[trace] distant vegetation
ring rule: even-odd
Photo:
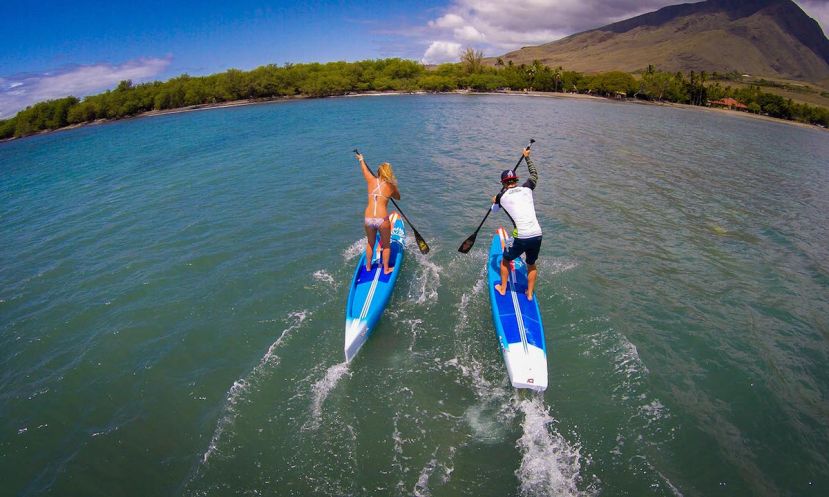
[[[523,90],[546,92],[574,92],[613,97],[705,105],[711,100],[732,97],[748,106],[750,111],[780,118],[829,126],[829,110],[800,103],[761,90],[759,86],[735,88],[721,85],[728,80],[718,75],[672,73],[657,71],[650,67],[638,78],[628,73],[615,71],[590,75],[546,66],[537,61],[529,65],[504,64],[500,59],[494,67],[483,65],[481,53],[468,49],[459,63],[450,63],[428,68],[417,62],[399,59],[370,60],[350,63],[345,62],[273,65],[263,66],[248,72],[233,69],[218,74],[202,77],[180,76],[164,82],[154,82],[134,85],[131,81],[122,81],[115,89],[81,99],[70,97],[38,103],[23,110],[11,119],[0,121],[0,138],[23,137],[43,131],[105,119],[119,119],[149,112],[245,100],[263,100],[293,96],[324,97],[371,91],[418,91],[441,92],[465,89],[474,91]]]

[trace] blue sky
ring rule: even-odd
[[[71,95],[80,97],[109,89],[125,78],[138,82],[166,79],[184,73],[195,75],[211,74],[233,68],[247,70],[270,63],[348,61],[392,57],[399,57],[433,63],[456,61],[464,47],[474,47],[489,55],[498,55],[525,45],[539,44],[674,3],[681,0],[503,0],[349,1],[345,0],[291,1],[218,0],[185,1],[28,1],[6,0],[0,7],[0,33],[4,34],[0,57],[0,119],[9,117],[28,105],[43,100]],[[828,0],[797,0],[801,7],[825,27],[829,18]]]

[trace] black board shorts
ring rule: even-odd
[[[538,257],[542,240],[542,236],[536,236],[538,237],[526,238],[527,239],[514,238],[512,245],[505,250],[503,257],[506,261],[511,261],[519,257],[521,254],[526,253],[526,263],[529,265],[534,265]]]

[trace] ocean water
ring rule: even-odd
[[[298,101],[185,113],[94,126],[0,144],[0,496],[286,495],[290,496],[821,496],[829,494],[829,138],[822,130],[687,109],[558,98],[408,95]],[[538,297],[546,328],[550,384],[544,395],[515,392],[509,385],[491,322],[484,267],[490,238],[507,217],[491,215],[469,255],[456,250],[485,214],[502,170],[513,166],[530,137],[541,178],[534,197],[545,236],[539,265]],[[372,165],[389,160],[399,177],[403,210],[433,249],[427,257],[419,254],[412,238],[390,307],[356,360],[346,366],[342,351],[347,286],[363,244],[361,221],[366,191],[351,150],[357,146]]]

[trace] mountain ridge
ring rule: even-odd
[[[760,76],[818,82],[829,78],[829,42],[817,22],[806,14],[791,0],[709,0],[704,2],[677,4],[537,46],[523,48],[503,55],[502,60],[528,64],[537,59],[548,65],[585,72],[600,72],[612,70],[635,72],[652,65],[661,70],[676,71],[740,72]]]

